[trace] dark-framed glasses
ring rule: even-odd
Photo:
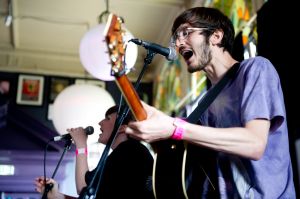
[[[206,28],[189,27],[187,27],[176,31],[175,32],[172,36],[171,38],[171,42],[174,46],[176,43],[176,41],[186,39],[188,38],[189,34],[196,31],[205,30]]]

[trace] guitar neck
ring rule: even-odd
[[[138,95],[134,88],[132,84],[127,77],[125,73],[124,63],[125,55],[124,41],[123,36],[124,31],[122,30],[122,26],[123,20],[115,15],[111,13],[108,18],[107,25],[104,32],[107,44],[110,59],[112,66],[112,74],[116,77],[116,82],[135,118],[135,119],[139,121],[144,120],[147,118],[146,112],[143,107]]]
[[[116,82],[126,101],[130,109],[136,120],[141,121],[146,119],[147,117],[146,111],[144,109],[141,102],[139,97],[136,91],[126,75],[123,75],[119,77],[116,77]]]

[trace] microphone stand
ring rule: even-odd
[[[121,126],[129,111],[129,107],[127,104],[124,109],[120,111],[120,112],[117,116],[113,131],[106,145],[96,169],[92,179],[87,187],[84,187],[80,194],[78,198],[81,199],[94,199],[96,196],[100,183],[102,179],[103,170],[105,166],[109,151],[118,131],[119,127]],[[156,52],[153,51],[148,49],[147,54],[144,60],[144,64],[141,72],[139,75],[137,80],[134,85],[135,90],[138,90],[141,80],[145,72],[146,68],[152,61],[156,53]],[[94,185],[97,175],[99,178],[97,181],[96,188]]]
[[[72,143],[72,140],[71,139],[67,139],[65,144],[64,149],[54,171],[51,177],[53,179],[55,176],[58,169],[65,154],[67,150],[69,150]],[[53,188],[53,184],[51,183],[49,184],[45,184],[45,189],[43,194],[42,199],[47,199],[47,195],[49,191]],[[45,178],[44,180],[46,180]]]

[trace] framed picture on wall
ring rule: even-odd
[[[67,78],[55,77],[51,77],[50,82],[50,90],[49,99],[49,103],[53,103],[55,99],[58,95],[63,90],[71,84],[71,80]]]
[[[16,100],[17,104],[26,105],[33,105],[38,106],[42,105],[43,99],[44,80],[44,76],[30,75],[19,75],[18,82],[17,94],[17,98]]]

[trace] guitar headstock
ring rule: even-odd
[[[125,34],[125,30],[122,29],[123,19],[112,13],[111,13],[108,18],[108,19],[104,33],[106,41],[108,47],[109,55],[112,67],[111,71],[111,75],[116,76],[120,76],[126,73],[125,62],[125,55],[126,43],[124,38]]]

